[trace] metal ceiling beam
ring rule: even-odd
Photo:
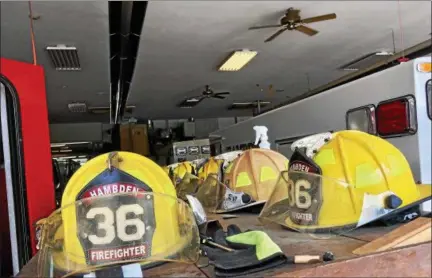
[[[270,111],[293,103],[304,99],[336,87],[379,71],[399,64],[398,59],[405,57],[412,59],[422,56],[432,52],[432,40],[430,39],[414,46],[397,53],[380,62],[373,65],[362,70],[353,72],[342,77],[329,83],[325,84],[298,96],[280,104],[275,107],[266,110],[259,114],[262,114]]]
[[[110,34],[111,72],[110,107],[110,122],[116,124],[121,121],[125,110],[126,103],[133,74],[140,38],[141,31],[147,6],[147,1],[110,1],[109,6]]]

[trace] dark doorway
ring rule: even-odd
[[[31,254],[25,188],[24,168],[22,148],[20,117],[18,97],[17,93],[14,87],[4,76],[0,75],[0,164],[0,211],[1,219],[5,219],[0,228],[1,232],[0,239],[0,277],[9,277],[16,274],[30,258]]]

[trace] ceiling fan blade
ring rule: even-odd
[[[219,99],[225,99],[225,97],[221,95],[215,94],[211,96],[211,97]]]
[[[286,28],[282,29],[281,29],[265,40],[265,42],[269,42],[273,40],[285,31],[288,29]]]
[[[205,98],[205,95],[195,95],[197,96],[193,96],[185,98],[185,102],[186,101],[193,99],[201,99]]]
[[[184,108],[191,108],[199,104],[204,98],[189,98],[182,101],[182,102],[178,104],[179,107]]]
[[[228,95],[231,93],[229,92],[218,92],[214,94],[218,95]]]
[[[329,14],[313,17],[308,18],[304,19],[301,20],[301,23],[310,23],[322,21],[335,19],[336,18],[336,14],[334,13],[330,13],[332,14]]]
[[[295,27],[295,30],[299,31],[307,35],[312,36],[316,35],[319,32],[316,30],[302,25],[298,25],[300,26]]]
[[[256,26],[248,28],[248,30],[264,29],[267,28],[275,28],[283,26],[283,25],[278,24],[276,25],[272,25]]]

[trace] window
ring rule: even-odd
[[[9,209],[13,207],[12,211],[8,211],[9,215],[5,219],[7,223],[0,228],[1,232],[7,224],[9,233],[0,233],[8,236],[10,247],[10,253],[8,257],[12,259],[10,267],[15,275],[23,265],[29,261],[31,252],[30,235],[30,228],[28,224],[27,204],[23,157],[21,141],[21,133],[18,97],[15,89],[11,84],[4,76],[0,75],[0,134],[2,137],[2,151],[4,158],[4,168],[7,199],[7,203],[0,204],[0,206],[6,205]],[[12,276],[8,273],[3,273],[5,270],[2,265],[2,272],[0,276]],[[5,258],[0,258],[1,264],[7,265]]]
[[[376,134],[376,123],[375,106],[371,104],[372,105],[367,105],[349,110],[346,114],[346,123],[347,129],[352,130],[358,130],[372,134]]]

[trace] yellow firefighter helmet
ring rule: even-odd
[[[210,174],[214,174],[218,176],[219,177],[221,177],[222,166],[224,161],[221,159],[216,159],[212,157],[207,160],[207,162],[202,165],[198,170],[198,176],[200,179],[205,180]]]
[[[279,153],[268,149],[253,148],[245,151],[228,165],[223,175],[223,183],[227,185],[232,190],[236,192],[243,192],[248,194],[256,201],[264,201],[268,199],[277,180],[281,171],[286,169],[289,161],[286,157]]]
[[[260,215],[260,219],[264,222],[269,221],[278,223],[294,230],[314,233],[319,232],[343,232],[360,226],[375,220],[390,216],[414,206],[431,198],[431,185],[419,185],[415,183],[410,167],[405,157],[394,145],[383,139],[363,132],[351,130],[339,131],[341,132],[319,134],[304,138],[292,144],[292,148],[295,152],[291,156],[288,170],[282,173],[270,197]]]
[[[152,261],[166,260],[192,262],[198,258],[199,238],[193,215],[187,204],[177,198],[175,189],[170,179],[159,166],[149,159],[134,153],[122,152],[115,152],[101,155],[89,161],[74,174],[66,186],[62,199],[61,208],[45,220],[42,229],[41,257],[38,270],[40,276],[51,276],[53,268],[59,276],[92,271],[115,264],[124,264],[134,262],[146,264]]]
[[[171,177],[174,182],[175,186],[176,185],[181,182],[183,178],[187,173],[190,174],[195,175],[195,169],[194,164],[188,161],[178,163],[167,166],[171,169],[170,174],[171,172]]]

